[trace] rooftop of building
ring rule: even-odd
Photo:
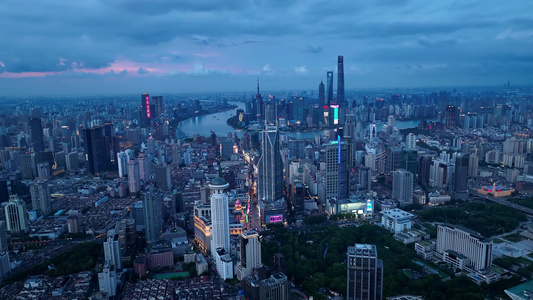
[[[511,297],[513,299],[528,299],[524,295],[526,291],[533,291],[533,280],[532,280],[505,290],[505,293]]]
[[[412,218],[414,215],[397,208],[393,208],[395,209],[386,210],[381,212],[383,215],[389,218],[395,219]]]

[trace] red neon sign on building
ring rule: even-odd
[[[147,118],[151,118],[150,103],[149,95],[146,95],[145,98],[146,112],[146,116]]]

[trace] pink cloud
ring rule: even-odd
[[[58,74],[55,72],[25,72],[17,73],[7,72],[3,72],[5,73],[0,73],[0,78],[17,78],[36,77],[45,77],[43,76]]]

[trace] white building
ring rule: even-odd
[[[233,263],[230,255],[222,248],[218,248],[215,252],[214,259],[215,257],[216,266],[218,275],[219,275],[222,280],[231,279],[233,278]]]
[[[211,242],[212,256],[215,257],[215,253],[218,248],[223,248],[228,254],[230,250],[230,230],[229,217],[228,198],[224,190],[230,185],[223,179],[219,177],[211,181],[209,187],[212,193],[211,196]]]
[[[396,208],[388,210],[380,212],[383,214],[382,219],[382,226],[387,229],[396,234],[403,231],[411,228],[411,218],[415,215]]]
[[[103,243],[104,249],[105,261],[110,263],[110,264],[115,266],[116,269],[122,269],[122,262],[120,248],[119,236],[114,231],[110,230],[108,233],[107,240]]]
[[[224,280],[233,278],[233,265],[232,260],[229,254],[230,250],[230,229],[229,218],[228,197],[224,191],[229,185],[223,178],[218,177],[210,182],[209,186],[211,193],[211,244],[210,244],[212,256],[215,259],[219,276]]]
[[[476,270],[480,270],[485,269],[491,266],[492,256],[492,242],[483,240],[485,239],[478,233],[466,228],[458,226],[442,225],[438,225],[436,252],[442,256],[442,260],[452,264],[458,268],[470,267]]]
[[[4,207],[7,227],[7,230],[11,233],[18,233],[27,232],[29,229],[29,219],[27,211],[25,202],[21,200],[15,195],[10,195],[10,199],[7,205]]]
[[[106,264],[102,270],[102,272],[98,273],[99,287],[100,291],[106,293],[108,297],[115,296],[116,294],[117,285],[118,281],[117,279],[116,268],[112,265]]]
[[[412,133],[409,133],[406,137],[406,149],[411,150],[416,150],[416,135]]]
[[[254,269],[261,267],[261,246],[259,240],[259,234],[255,231],[246,231],[241,234],[240,247],[240,262],[237,268],[237,276],[239,280],[240,280],[251,275]]]

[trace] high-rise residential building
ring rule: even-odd
[[[370,167],[363,166],[359,168],[359,190],[362,191],[370,191],[371,189],[371,181],[372,171]]]
[[[337,69],[338,73],[337,80],[337,104],[344,108],[347,106],[345,101],[344,74],[343,60],[343,56],[338,56],[338,64]]]
[[[240,241],[240,262],[237,268],[238,270],[238,276],[239,280],[240,280],[253,274],[254,269],[258,268],[262,266],[261,259],[261,245],[259,241],[259,234],[255,231],[245,231],[241,234]]]
[[[328,107],[335,103],[333,97],[333,79],[334,81],[333,75],[333,71],[328,71],[327,74],[327,101],[326,106],[328,106]]]
[[[432,187],[445,188],[451,184],[453,180],[453,176],[455,165],[448,163],[441,159],[434,159],[430,167],[429,178],[429,185]]]
[[[4,221],[0,221],[0,253],[9,251],[8,250],[7,233],[6,222]]]
[[[32,202],[32,208],[40,213],[45,216],[51,212],[51,200],[50,193],[47,180],[39,180],[31,183],[29,187],[30,187],[30,191]]]
[[[416,150],[417,148],[416,139],[416,135],[412,133],[409,133],[406,137],[406,149],[411,150]]]
[[[80,223],[79,218],[77,214],[72,214],[67,217],[67,229],[68,233],[79,233],[81,232],[80,227]]]
[[[170,166],[166,164],[168,163],[162,162],[159,163],[159,164],[155,166],[155,175],[156,187],[161,189],[164,190],[170,190],[171,188],[171,173]]]
[[[325,171],[325,195],[326,199],[335,198],[339,200],[348,198],[349,192],[348,153],[348,148],[346,143],[341,142],[340,135],[336,141],[332,141],[326,148]]]
[[[454,198],[464,199],[468,198],[468,191],[467,187],[468,181],[469,176],[468,175],[470,160],[469,154],[458,154],[455,161],[454,180]]]
[[[262,139],[261,156],[258,163],[258,177],[257,192],[259,201],[268,203],[283,198],[283,164],[280,151],[280,146],[279,133],[277,127],[273,126],[267,126],[262,133]]]
[[[261,281],[259,285],[259,300],[289,300],[289,292],[290,288],[288,279],[285,274],[280,272],[273,274],[268,278]]]
[[[117,158],[118,169],[119,173],[119,177],[124,177],[128,174],[127,171],[127,166],[129,159],[129,157],[126,151],[122,151],[118,153]]]
[[[142,93],[141,98],[141,104],[142,106],[140,114],[140,127],[142,128],[146,128],[151,126],[151,120],[152,114],[151,107],[150,98],[148,93]]]
[[[140,179],[144,181],[145,183],[149,181],[150,179],[150,168],[149,157],[144,152],[140,152],[137,158],[139,165],[139,169]]]
[[[153,96],[152,99],[152,103],[151,107],[152,109],[152,113],[155,117],[159,117],[164,111],[164,106],[163,97],[161,96]]]
[[[7,227],[7,230],[11,233],[23,233],[29,231],[29,220],[25,202],[21,200],[15,195],[10,195],[10,199],[7,205],[4,207]]]
[[[404,169],[399,169],[393,172],[393,189],[392,194],[393,198],[399,202],[401,206],[409,204],[412,204],[413,200],[412,200],[414,185],[414,177],[412,173]]]
[[[66,160],[66,166],[67,170],[75,170],[79,168],[79,163],[78,152],[74,151],[69,153],[68,153],[65,158]]]
[[[45,150],[45,145],[44,136],[41,118],[35,117],[30,117],[28,121],[30,135],[32,142],[34,151],[36,152],[40,152]]]
[[[442,260],[452,265],[456,268],[463,269],[469,267],[478,270],[482,270],[491,266],[492,258],[492,242],[485,239],[478,233],[466,228],[460,226],[442,225],[438,225],[437,232],[436,252],[442,255]]]
[[[224,190],[230,186],[222,177],[218,177],[210,182],[209,187],[211,194],[210,198],[211,204],[211,222],[212,226],[211,235],[211,249],[213,254],[218,248],[223,248],[228,254],[230,251],[230,226],[228,201],[228,197]],[[214,253],[212,257],[215,257]]]
[[[383,263],[381,259],[378,259],[377,249],[375,245],[363,244],[356,244],[352,247],[348,247],[347,258],[347,291],[345,299],[350,300],[378,300],[383,298]]]
[[[105,293],[107,297],[112,297],[116,295],[117,286],[118,282],[117,277],[116,270],[115,266],[106,263],[98,274],[98,279],[100,292]]]
[[[110,230],[107,236],[107,240],[103,243],[104,247],[105,262],[110,264],[114,266],[118,270],[122,269],[122,263],[121,248],[119,240],[119,235],[112,230]]]
[[[469,158],[468,177],[471,178],[476,178],[478,174],[479,159],[476,153],[470,153]]]
[[[143,198],[142,202],[143,206],[143,212],[145,225],[146,241],[153,242],[158,240],[162,232],[162,194],[156,191],[147,191],[143,193]]]
[[[452,105],[448,105],[446,108],[445,117],[445,124],[447,128],[455,128],[457,125],[457,121],[456,123],[457,116],[456,107]]]
[[[131,159],[130,159],[127,165],[128,172],[128,181],[129,191],[132,195],[140,191],[141,187],[139,165],[138,161],[134,158],[133,158]]]

